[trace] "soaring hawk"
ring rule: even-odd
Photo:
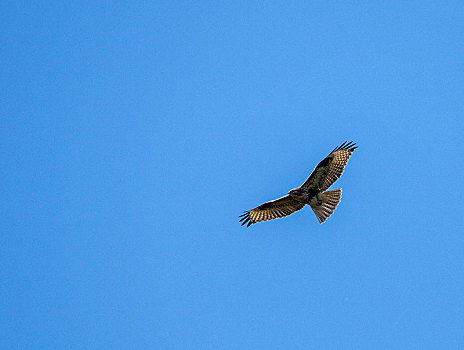
[[[306,204],[310,205],[321,225],[334,211],[341,199],[341,189],[326,191],[342,174],[345,167],[351,155],[357,147],[355,143],[351,141],[350,143],[344,142],[341,146],[337,147],[324,159],[317,165],[309,177],[300,187],[290,190],[286,196],[265,203],[251,210],[243,212],[239,221],[243,225],[247,224],[247,227],[258,222],[270,220],[287,216],[303,208]]]

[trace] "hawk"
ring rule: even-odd
[[[301,209],[307,204],[311,207],[320,223],[324,223],[326,220],[334,211],[341,199],[341,188],[336,190],[326,191],[338,178],[340,178],[349,159],[352,154],[357,147],[355,142],[345,142],[337,147],[325,158],[317,165],[309,177],[300,187],[290,190],[286,196],[265,203],[240,215],[242,224],[248,227],[253,224],[263,221],[271,220],[288,216]]]

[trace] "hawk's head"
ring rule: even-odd
[[[300,188],[296,188],[289,191],[288,194],[289,195],[293,198],[299,200],[304,199],[305,195],[305,194]]]

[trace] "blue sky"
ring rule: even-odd
[[[428,349],[464,347],[464,250],[462,133],[464,129],[464,5],[461,1],[260,2],[165,1],[121,2],[10,2],[0,4],[1,75],[0,172],[1,183],[0,300],[1,348],[8,349]],[[341,179],[331,189],[343,187],[342,203],[322,226],[308,207],[289,217],[243,228],[237,221],[241,212],[283,195],[301,184],[322,158],[346,139],[359,144]]]

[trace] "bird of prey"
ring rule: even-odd
[[[242,224],[248,227],[253,224],[263,221],[271,220],[288,216],[301,209],[307,204],[311,207],[320,223],[322,224],[334,211],[341,199],[341,189],[326,191],[338,178],[340,178],[349,159],[352,154],[357,147],[355,142],[345,142],[337,147],[325,158],[317,165],[309,177],[300,187],[290,190],[286,196],[265,203],[240,215]]]

